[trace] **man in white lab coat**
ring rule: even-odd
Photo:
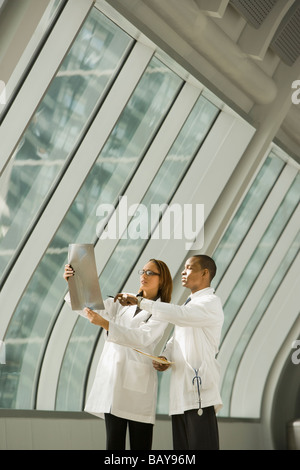
[[[215,294],[211,283],[216,271],[216,266],[212,258],[206,255],[196,255],[188,259],[182,272],[182,284],[192,292],[183,306],[179,306],[162,302],[157,303],[147,299],[139,299],[130,295],[119,294],[115,297],[124,305],[137,303],[140,307],[152,314],[152,319],[169,322],[175,325],[174,332],[163,353],[166,358],[173,362],[170,387],[170,415],[172,416],[173,446],[175,450],[219,449],[219,440],[216,413],[222,406],[222,402],[219,390],[219,365],[216,359],[219,345],[224,317],[221,301]],[[154,367],[162,372],[169,366],[153,363]]]

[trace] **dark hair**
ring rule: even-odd
[[[162,302],[164,302],[169,303],[171,299],[173,287],[173,283],[171,275],[168,267],[163,261],[155,259],[151,259],[148,261],[154,262],[156,265],[160,275],[160,279],[159,288],[158,294]]]
[[[198,261],[202,269],[208,269],[210,275],[210,279],[211,281],[214,277],[216,273],[217,269],[216,265],[213,259],[207,255],[201,254],[199,255],[194,255],[193,257],[198,259]]]

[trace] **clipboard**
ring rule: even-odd
[[[148,357],[148,358],[153,360],[161,364],[168,365],[174,364],[174,362],[169,361],[160,357],[151,355],[140,350],[135,348],[133,348],[135,351]]]
[[[72,267],[75,272],[74,276],[69,277],[68,282],[71,306],[72,310],[83,310],[86,306],[93,310],[100,310],[104,309],[104,305],[100,288],[95,259],[94,246],[93,244],[70,244],[68,252],[68,262]]]

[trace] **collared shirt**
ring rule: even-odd
[[[219,345],[224,316],[220,298],[216,296],[212,287],[208,287],[192,294],[190,302],[182,306],[164,303],[155,303],[146,299],[141,300],[141,308],[151,313],[153,319],[170,322],[175,325],[173,336],[167,344],[163,355],[173,362],[170,387],[170,414],[180,414],[189,409],[198,408],[198,396],[196,386],[192,384],[196,369],[201,379],[201,395],[202,407],[214,405],[217,412],[221,408],[222,402],[219,390],[220,367],[216,357]]]

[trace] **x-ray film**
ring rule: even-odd
[[[81,310],[87,307],[94,310],[99,310],[104,309],[104,306],[99,283],[96,266],[94,250],[93,244],[69,244],[68,261],[74,270],[75,274],[69,278],[68,282],[71,305],[72,310]]]

